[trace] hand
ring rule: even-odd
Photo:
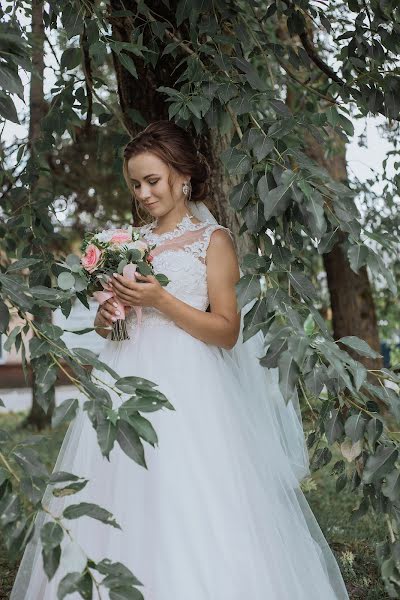
[[[110,280],[109,284],[116,297],[126,306],[145,306],[159,308],[164,294],[164,289],[154,276],[145,276],[136,271],[136,277],[138,281],[135,281],[122,275],[116,274]]]
[[[114,298],[111,298],[100,305],[96,318],[105,326],[112,326],[117,319],[121,318],[121,314],[118,308],[118,304],[116,303]]]

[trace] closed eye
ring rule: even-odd
[[[149,179],[149,184],[152,185],[153,185],[157,184],[159,180],[150,181]],[[136,190],[137,187],[140,187],[140,184],[133,184],[133,186]]]

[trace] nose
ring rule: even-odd
[[[149,198],[151,197],[151,192],[149,187],[144,184],[143,183],[137,191],[136,189],[136,195],[140,200],[145,201]]]

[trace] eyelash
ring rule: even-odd
[[[154,185],[158,183],[159,180],[154,180],[156,181],[149,181],[150,185]],[[135,189],[139,186],[134,184],[133,187]]]

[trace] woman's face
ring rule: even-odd
[[[163,216],[172,210],[179,207],[183,209],[184,205],[185,197],[182,191],[182,186],[185,181],[189,181],[190,177],[182,175],[171,168],[163,161],[155,155],[149,152],[144,152],[129,159],[127,166],[128,173],[135,196],[144,209],[155,217]],[[169,183],[169,176],[171,179],[171,187]]]

